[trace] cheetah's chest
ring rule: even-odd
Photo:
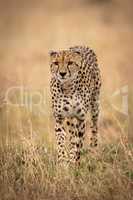
[[[68,97],[64,96],[60,99],[58,99],[58,109],[55,110],[63,117],[75,117],[80,119],[84,118],[86,111],[85,104],[84,106],[84,101],[80,95],[77,95],[76,93],[74,94],[72,95],[74,96]]]

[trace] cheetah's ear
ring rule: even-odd
[[[56,51],[52,51],[52,49],[49,53],[50,57],[53,57],[57,55],[57,52]]]
[[[81,52],[79,48],[77,47],[78,48],[74,47],[71,47],[70,50],[74,53],[78,55],[81,55]]]
[[[81,52],[77,50],[73,52],[73,58],[77,61],[81,61],[82,59]]]
[[[79,55],[81,54],[81,52],[77,50],[74,52]]]

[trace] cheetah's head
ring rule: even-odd
[[[58,52],[52,51],[50,53],[50,64],[51,72],[54,77],[62,82],[64,82],[68,80],[72,80],[76,78],[81,65],[81,61],[82,57],[81,58],[80,52],[77,52],[69,50],[63,50]]]

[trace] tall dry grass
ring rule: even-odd
[[[128,145],[125,139],[121,138],[120,142],[116,144],[114,143],[108,145],[104,144],[96,151],[91,152],[83,151],[81,158],[81,166],[75,169],[71,167],[68,168],[58,167],[56,163],[56,154],[49,149],[46,150],[46,146],[39,146],[31,139],[25,141],[23,145],[13,146],[9,146],[0,150],[0,199],[2,200],[9,199],[7,200],[14,199],[38,200],[42,199],[49,200],[55,199],[59,200],[62,199],[66,200],[75,199],[81,199],[88,200],[92,199],[97,200],[103,199],[110,200],[114,199],[115,200],[132,200],[133,194],[133,151],[132,146]]]

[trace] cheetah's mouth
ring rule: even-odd
[[[62,82],[66,82],[70,80],[70,78],[62,77],[57,78]]]
[[[67,75],[63,77],[57,75],[57,79],[61,81],[61,82],[65,82],[70,80],[72,78],[69,74],[69,76]]]
[[[63,83],[75,80],[77,76],[77,73],[73,73],[75,74],[67,74],[66,76],[62,77],[57,74],[55,74],[55,78],[58,80]]]

